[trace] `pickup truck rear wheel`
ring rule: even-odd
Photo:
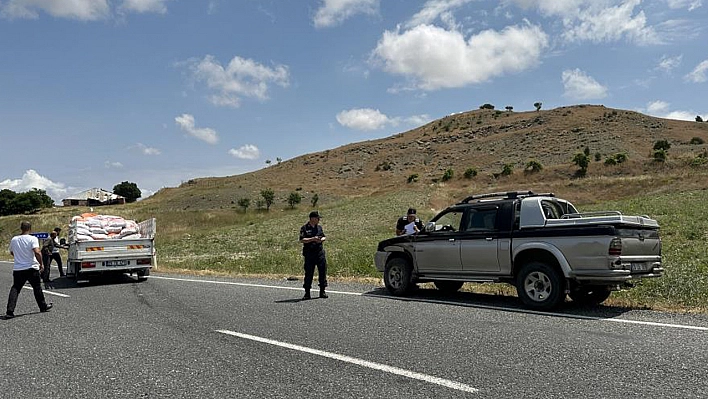
[[[611,295],[611,290],[605,286],[579,286],[576,290],[572,290],[569,294],[570,298],[576,303],[580,305],[596,305],[605,301]]]
[[[452,281],[438,280],[433,282],[438,290],[442,292],[447,294],[451,294],[456,292],[463,286],[464,282],[460,281]]]
[[[400,296],[404,295],[410,291],[414,284],[412,280],[412,267],[406,259],[400,258],[394,258],[389,260],[386,264],[384,272],[384,282],[387,289],[392,295]]]
[[[516,285],[518,296],[527,307],[538,310],[549,310],[559,305],[565,298],[565,292],[564,281],[556,270],[552,267],[544,263],[538,262],[531,262],[522,266],[518,275]]]

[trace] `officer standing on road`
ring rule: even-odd
[[[10,254],[14,257],[13,276],[13,284],[10,290],[5,318],[10,319],[14,317],[14,313],[19,293],[26,282],[29,281],[33,289],[35,299],[41,312],[48,312],[53,306],[51,303],[47,304],[41,287],[40,274],[43,270],[42,258],[38,239],[30,234],[31,224],[27,221],[22,221],[20,227],[22,234],[12,237],[9,248]]]
[[[323,247],[323,243],[326,238],[321,225],[319,225],[320,215],[318,211],[312,211],[309,215],[309,222],[300,228],[300,242],[303,243],[304,268],[305,272],[304,283],[305,294],[303,300],[311,300],[310,291],[313,279],[315,266],[317,266],[320,291],[319,298],[328,298],[324,288],[328,285],[326,276],[327,270],[327,265],[325,252]]]

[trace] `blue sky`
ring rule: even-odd
[[[476,109],[485,102],[526,112],[539,100],[545,109],[585,102],[675,119],[694,120],[697,114],[708,120],[708,5],[701,0],[426,0],[0,0],[0,187],[22,192],[34,187],[44,189],[57,201],[90,187],[109,189],[123,181],[136,182],[145,196],[196,177],[236,175],[268,166],[265,161],[283,160],[351,143],[391,136],[452,113]]]

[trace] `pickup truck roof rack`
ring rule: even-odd
[[[476,200],[496,198],[503,199],[513,199],[529,197],[538,196],[542,196],[555,197],[554,193],[535,193],[531,191],[511,191],[507,192],[499,192],[483,194],[473,195],[466,198],[457,204],[466,204],[472,201]]]

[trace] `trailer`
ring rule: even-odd
[[[141,238],[115,238],[91,240],[87,241],[81,239],[77,231],[79,222],[72,220],[69,229],[69,241],[67,271],[67,276],[76,280],[85,279],[109,273],[121,273],[136,274],[139,280],[146,280],[152,268],[157,266],[154,242],[156,223],[155,217],[136,224]]]

